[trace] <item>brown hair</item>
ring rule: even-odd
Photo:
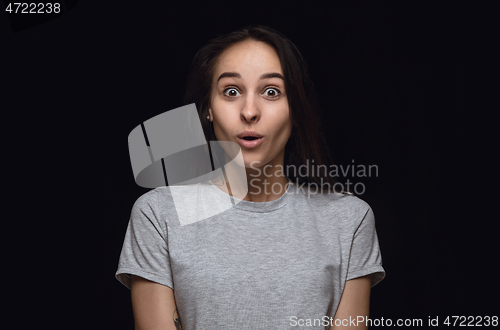
[[[247,27],[218,37],[210,41],[197,52],[191,64],[186,91],[184,98],[184,104],[195,103],[197,108],[205,135],[207,141],[215,141],[216,137],[211,123],[207,118],[209,111],[214,68],[219,55],[225,50],[236,43],[251,39],[267,43],[274,48],[280,60],[285,80],[285,88],[289,106],[292,125],[292,131],[289,139],[285,147],[284,166],[285,175],[294,182],[308,187],[312,182],[321,187],[328,182],[328,191],[336,191],[336,180],[328,174],[328,166],[333,164],[332,158],[325,140],[321,123],[319,104],[314,86],[308,75],[307,65],[296,46],[287,38],[276,30],[266,26],[257,25]],[[307,167],[308,176],[300,176],[298,169]],[[324,166],[320,171],[311,169],[311,166],[326,165],[326,172]],[[296,171],[287,171],[288,165],[293,165]]]

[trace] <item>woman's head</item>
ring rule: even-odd
[[[209,109],[209,114],[217,140],[240,143],[247,171],[253,168],[259,168],[265,165],[284,165],[284,150],[292,129],[283,73],[279,59],[274,48],[264,42],[248,39],[234,44],[225,50],[219,55],[213,70],[213,77]],[[259,135],[259,139],[250,142],[243,139],[242,135],[251,134],[247,132],[252,132]],[[257,143],[257,146],[250,146]]]
[[[318,104],[313,85],[309,78],[306,64],[296,46],[280,33],[268,27],[260,26],[252,26],[216,38],[200,49],[192,62],[184,103],[196,103],[207,141],[216,140],[238,142],[238,134],[246,130],[254,131],[264,136],[259,146],[251,149],[241,146],[246,166],[261,167],[267,164],[284,166],[285,174],[294,181],[310,183],[323,177],[323,183],[334,183],[333,179],[325,173],[313,177],[300,175],[298,170],[301,165],[307,167],[321,165],[331,160],[327,147],[321,132]]]

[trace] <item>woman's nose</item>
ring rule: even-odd
[[[260,117],[260,112],[256,103],[253,99],[252,97],[247,97],[247,98],[243,107],[241,111],[241,114],[242,120],[249,122],[253,121],[251,120],[258,121]]]

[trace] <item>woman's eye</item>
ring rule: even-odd
[[[223,91],[225,95],[232,97],[238,96],[239,95],[239,91],[237,89],[233,88],[228,88]]]
[[[278,89],[274,88],[267,88],[264,92],[265,95],[272,98],[277,97],[280,93],[280,91]]]

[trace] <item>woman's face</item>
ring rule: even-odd
[[[231,141],[239,144],[241,148],[246,167],[261,167],[267,164],[284,166],[284,149],[292,130],[290,115],[283,77],[283,73],[278,55],[272,47],[263,42],[248,40],[236,44],[225,50],[219,57],[215,66],[211,96],[210,118],[213,122],[214,130],[217,140],[222,141]],[[243,131],[253,131],[262,136],[257,142],[257,146],[251,147],[252,143],[238,137]]]

